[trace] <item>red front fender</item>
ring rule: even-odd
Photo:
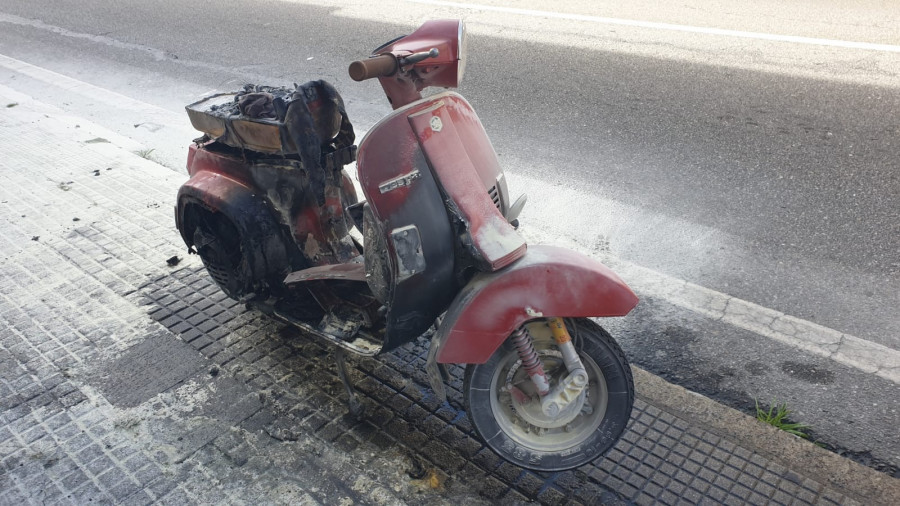
[[[611,270],[595,260],[570,250],[549,246],[532,246],[518,262],[500,271],[478,275],[456,296],[435,336],[432,346],[437,346],[434,351],[438,363],[484,363],[513,331],[525,322],[538,317],[598,317],[625,316],[637,304],[638,298],[628,286]]]

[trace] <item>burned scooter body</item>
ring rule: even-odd
[[[192,146],[188,164],[191,177],[179,193],[176,220],[187,245],[199,253],[213,278],[230,295],[336,345],[339,370],[350,395],[351,411],[362,412],[344,371],[343,349],[369,356],[398,347],[435,328],[426,368],[436,394],[445,399],[441,364],[467,364],[463,397],[474,429],[495,452],[518,465],[544,471],[574,468],[604,453],[618,440],[630,416],[634,386],[625,356],[607,333],[587,317],[626,315],[638,301],[631,290],[610,270],[583,255],[550,246],[527,246],[512,224],[525,201],[510,202],[502,169],[481,123],[469,103],[457,93],[443,92],[423,99],[420,92],[428,86],[456,87],[464,69],[465,33],[461,21],[429,21],[412,34],[379,47],[370,58],[352,63],[349,74],[358,81],[377,77],[395,110],[372,128],[356,149],[341,98],[325,82],[311,83],[290,91],[248,89],[236,100],[246,108],[216,124],[209,104],[194,104],[193,124],[208,134]],[[342,166],[354,157],[365,201],[359,202]],[[260,109],[267,118],[247,117]],[[263,136],[260,125],[276,128]]]

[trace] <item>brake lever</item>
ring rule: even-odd
[[[399,63],[401,67],[406,67],[406,66],[415,64],[429,58],[435,58],[439,56],[439,50],[436,48],[432,48],[431,50],[423,52],[414,53],[406,57],[399,58]]]

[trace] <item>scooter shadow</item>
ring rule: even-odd
[[[429,344],[428,335],[375,358],[347,355],[347,372],[367,409],[361,418],[348,413],[347,395],[338,373],[333,348],[317,339],[225,297],[200,266],[181,269],[145,284],[139,291],[147,301],[151,317],[169,329],[210,361],[210,369],[237,380],[258,396],[264,410],[244,426],[286,443],[312,437],[350,455],[390,454],[405,463],[402,472],[412,483],[445,497],[475,490],[485,499],[544,500],[548,486],[553,493],[572,499],[587,490],[606,495],[612,493],[588,475],[600,461],[571,472],[539,474],[505,462],[478,440],[466,414],[462,397],[463,367],[448,367],[447,402],[440,402],[429,386],[425,365]],[[572,484],[561,490],[559,483]]]

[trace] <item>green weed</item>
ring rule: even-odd
[[[756,405],[756,418],[760,421],[766,423],[791,434],[808,440],[810,435],[805,432],[812,428],[807,424],[791,422],[787,420],[791,412],[785,403],[779,404],[774,400],[767,410],[760,407],[758,400],[755,399]]]

